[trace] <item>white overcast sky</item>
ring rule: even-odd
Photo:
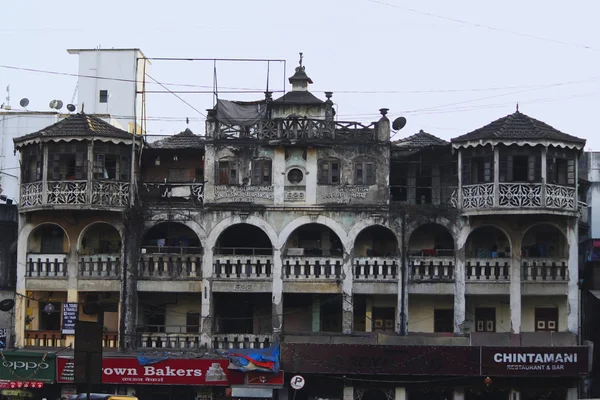
[[[409,122],[393,139],[398,139],[423,130],[448,140],[515,111],[517,101],[521,112],[544,121],[565,132],[587,139],[589,149],[600,150],[597,115],[600,101],[600,1],[516,0],[491,1],[403,0],[295,0],[142,1],[58,2],[32,0],[2,4],[0,65],[77,73],[77,56],[67,54],[66,48],[139,48],[149,57],[264,58],[287,60],[286,78],[292,74],[298,60],[298,52],[303,52],[307,74],[315,81],[310,90],[324,100],[323,91],[333,91],[340,120],[375,121],[380,107],[390,108],[390,117],[405,116]],[[29,109],[48,110],[48,101],[57,98],[70,103],[76,84],[76,78],[0,68],[0,101],[5,97],[4,88],[10,83],[13,108],[23,96],[30,99]],[[191,130],[202,134],[204,117],[171,95],[148,95],[148,130],[154,133],[171,134],[185,129],[187,116]],[[213,86],[213,63],[167,62],[155,61],[149,73],[160,82]],[[219,63],[217,69],[219,87],[266,89],[266,64]],[[212,95],[184,95],[185,100],[201,111],[212,106]],[[270,89],[282,89],[282,65],[271,64]],[[239,96],[222,94],[221,99],[262,99],[261,94]]]

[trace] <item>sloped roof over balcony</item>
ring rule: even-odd
[[[277,105],[282,104],[312,105],[319,105],[324,103],[324,101],[318,98],[309,91],[290,91],[283,96],[274,100],[273,104]]]
[[[440,138],[421,130],[415,134],[405,138],[399,140],[392,143],[394,147],[401,149],[413,150],[414,149],[420,149],[430,147],[441,147],[449,145],[450,143]]]
[[[19,137],[13,139],[16,148],[32,143],[57,141],[84,140],[92,140],[90,139],[119,143],[130,143],[133,136],[132,134],[116,127],[93,115],[82,113],[72,114],[56,123],[35,132]]]
[[[509,145],[533,145],[537,144],[550,145],[560,147],[575,148],[581,150],[585,146],[586,140],[562,132],[551,126],[543,122],[528,116],[518,111],[501,118],[481,128],[461,136],[452,139],[451,142],[454,148],[475,146],[501,143]]]
[[[188,127],[185,130],[177,134],[148,144],[148,147],[152,149],[204,149],[204,138],[198,135],[195,135]]]

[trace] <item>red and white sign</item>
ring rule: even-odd
[[[140,365],[138,358],[103,358],[102,367],[102,382],[106,384],[143,384],[228,386],[234,384],[244,384],[244,374],[228,370],[229,360],[193,359],[168,359],[148,365]],[[73,383],[73,358],[57,357],[57,383]]]
[[[44,382],[34,381],[12,381],[0,380],[0,389],[24,389],[33,388],[38,389],[44,387]]]
[[[262,372],[258,372],[254,371],[246,373],[246,383],[251,386],[255,385],[262,386],[284,386],[284,371],[279,370],[277,374]]]

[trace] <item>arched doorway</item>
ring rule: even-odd
[[[395,234],[388,228],[377,225],[364,228],[357,236],[354,245],[354,257],[394,257],[398,255],[398,242]]]
[[[121,237],[117,229],[108,223],[100,222],[88,226],[82,233],[79,244],[80,265],[79,272],[79,276],[118,277],[120,273],[120,263]]]
[[[439,224],[433,223],[429,223],[420,226],[411,233],[408,244],[409,266],[410,279],[414,282],[447,281],[452,281],[454,278],[454,268],[455,264],[454,251],[454,240],[451,234],[447,228]]]
[[[163,222],[154,226],[147,231],[142,240],[141,253],[141,262],[140,279],[159,279],[163,278],[176,279],[180,278],[187,279],[201,278],[201,270],[203,250],[198,235],[189,227],[182,223],[176,222]]]
[[[252,255],[257,256],[272,255],[273,249],[273,245],[267,234],[260,228],[254,225],[245,223],[238,223],[226,228],[219,236],[216,242],[215,250],[215,254],[224,255]]]
[[[70,245],[68,235],[61,226],[51,223],[46,223],[37,227],[30,233],[27,243],[27,259],[26,276],[31,277],[41,277],[66,276],[67,270],[67,255],[70,250]]]
[[[546,223],[532,226],[524,234],[521,244],[521,253],[523,261],[523,267],[522,280],[530,280],[568,281],[568,265],[569,245],[565,234],[559,230],[556,226]]]
[[[287,256],[338,257],[342,257],[344,250],[341,239],[332,229],[324,225],[317,223],[309,223],[296,228],[287,238],[285,247]]]

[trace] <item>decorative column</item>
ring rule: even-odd
[[[283,326],[283,266],[282,253],[281,249],[274,249],[273,254],[273,271],[272,294],[272,332],[274,336],[278,336],[282,332]]]
[[[511,323],[511,332],[515,334],[520,333],[522,316],[521,315],[522,311],[521,304],[521,271],[522,267],[521,250],[521,240],[514,235],[512,238],[512,243],[510,263],[510,301]]]
[[[214,323],[213,318],[212,285],[211,287],[212,280],[213,264],[213,248],[205,248],[204,250],[202,266],[202,282],[201,315],[201,335],[200,339],[201,345],[211,349],[212,346],[212,336]]]
[[[568,263],[568,275],[567,294],[568,308],[567,327],[568,331],[577,334],[579,333],[579,307],[580,295],[578,283],[579,279],[578,258],[578,218],[570,218],[567,223],[567,240],[569,248]]]
[[[344,334],[351,334],[353,330],[353,316],[354,312],[353,303],[353,275],[352,260],[353,250],[348,251],[347,249],[353,249],[353,243],[345,243],[344,246],[345,251],[343,265],[342,298],[342,329]]]
[[[470,232],[470,226],[466,225],[459,229],[455,244],[456,248],[454,278],[455,283],[454,290],[454,334],[462,334],[464,331],[464,325],[466,317],[466,296],[465,292],[466,278],[466,272],[465,268],[466,262],[466,242]]]

